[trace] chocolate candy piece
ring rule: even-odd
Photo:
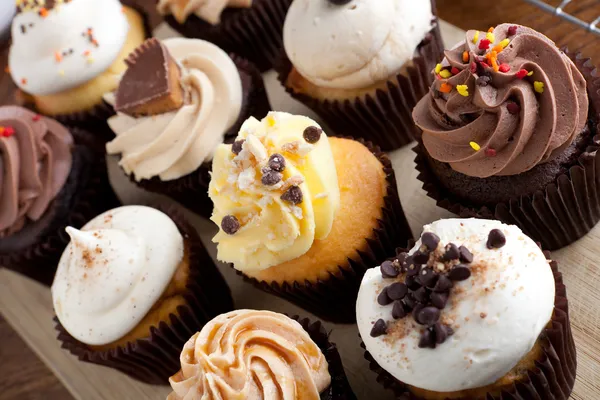
[[[347,4],[352,0],[329,0],[329,2],[335,5],[343,5]]]
[[[460,261],[464,263],[469,263],[473,262],[473,254],[464,246],[460,246],[459,250],[460,256]]]
[[[501,248],[506,244],[506,238],[504,234],[501,230],[497,229],[492,229],[489,234],[488,237],[487,244],[486,244],[488,249]]]
[[[416,276],[412,275],[414,276],[407,276],[405,279],[405,283],[408,287],[409,289],[413,291],[417,290],[422,286],[418,280],[417,281]]]
[[[453,333],[452,329],[448,326],[440,323],[441,322],[437,322],[433,327],[433,331],[435,335],[435,339],[437,344],[441,344],[445,342],[449,336],[451,336]]]
[[[310,126],[305,129],[303,133],[303,137],[305,141],[311,144],[314,144],[318,142],[323,131],[319,128],[314,126]]]
[[[431,295],[431,303],[436,307],[439,309],[443,309],[445,308],[448,301],[449,296],[448,292],[433,292]]]
[[[223,218],[221,223],[221,227],[224,232],[229,235],[234,235],[240,228],[240,224],[238,220],[235,216],[231,215],[228,215]]]
[[[272,155],[271,155],[268,162],[268,167],[272,170],[278,172],[282,172],[285,170],[286,164],[285,158],[280,154],[276,153]]]
[[[303,199],[303,194],[301,190],[298,186],[291,186],[286,192],[282,194],[281,198],[282,200],[292,204],[295,205],[302,203]]]
[[[428,262],[429,258],[429,254],[420,251],[416,251],[412,256],[415,263],[420,265],[425,264]]]
[[[121,79],[116,92],[115,110],[133,116],[162,114],[179,108],[183,105],[184,93],[180,83],[181,73],[179,67],[164,45],[155,38],[150,38],[139,47],[124,61],[128,67]]]
[[[448,278],[453,281],[463,281],[467,279],[471,276],[471,272],[469,268],[464,265],[460,264],[459,264],[448,273]]]
[[[281,173],[274,171],[270,169],[266,169],[264,170],[263,171],[263,175],[261,179],[261,183],[266,186],[272,186],[278,183],[282,180],[283,175]]]
[[[380,269],[383,278],[394,278],[398,276],[400,271],[397,269],[393,262],[389,261],[385,261],[381,264]]]
[[[432,251],[436,249],[440,241],[440,239],[436,234],[429,232],[425,232],[421,237],[421,241],[422,245],[426,247],[428,250]]]
[[[419,314],[426,306],[422,304],[416,303],[418,304],[415,304],[414,308],[412,311],[412,316],[414,320],[418,322],[417,319]]]
[[[449,290],[453,287],[453,284],[451,280],[446,276],[445,275],[441,275],[438,279],[437,283],[433,289],[434,292],[445,292]]]
[[[395,319],[400,319],[406,317],[407,313],[405,309],[404,304],[400,301],[395,301],[393,304],[392,313],[392,317]]]
[[[445,252],[441,259],[441,261],[446,262],[455,260],[459,259],[460,255],[459,249],[458,248],[455,244],[451,243],[445,246]]]
[[[380,320],[377,320],[375,324],[374,324],[370,333],[371,337],[378,337],[387,333],[387,323],[382,319],[378,319]]]
[[[435,348],[436,344],[435,337],[435,335],[432,329],[428,328],[422,334],[418,344],[419,348]]]
[[[405,284],[400,282],[396,282],[386,288],[387,290],[387,294],[391,300],[400,300],[404,298],[408,292],[408,288]]]
[[[405,263],[406,263],[407,267],[406,268],[406,272],[407,276],[413,276],[417,275],[420,270],[420,265],[415,264],[415,263],[412,258],[413,257],[408,257]]]
[[[384,288],[378,296],[377,299],[378,304],[382,305],[383,306],[390,304],[393,300],[389,297],[388,292],[388,287]]]
[[[431,287],[435,286],[438,276],[433,270],[432,268],[426,267],[428,268],[423,268],[419,273],[417,278],[420,283],[424,286]]]
[[[424,307],[417,315],[416,321],[422,325],[431,326],[435,324],[439,320],[440,316],[440,311],[437,307]]]
[[[243,145],[245,141],[244,139],[240,139],[242,140],[235,141],[232,145],[232,151],[235,155],[239,155],[242,150]]]
[[[416,305],[417,304],[412,295],[410,294],[408,294],[402,301],[405,307],[405,310],[407,310],[407,312],[411,311]]]
[[[422,287],[412,293],[412,295],[416,301],[420,302],[418,303],[426,304],[430,299],[429,293],[427,291],[424,287]]]

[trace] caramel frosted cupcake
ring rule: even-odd
[[[398,399],[425,400],[470,399],[547,399],[568,400],[576,377],[576,353],[570,327],[565,287],[555,262],[549,260],[536,244],[517,227],[496,221],[477,219],[449,219],[438,221],[426,226],[420,239],[410,251],[399,253],[397,257],[367,272],[361,285],[356,310],[359,330],[373,371],[378,374],[378,381],[395,392]]]
[[[194,400],[218,398],[223,400],[244,399],[262,399],[266,400],[287,399],[355,399],[344,372],[336,346],[328,341],[328,336],[321,324],[268,311],[238,310],[216,317],[186,343],[181,353],[181,370],[169,379],[174,392],[167,396],[168,400]]]
[[[79,129],[70,129],[49,118],[42,117],[26,109],[14,106],[0,107],[0,265],[13,269],[49,285],[56,269],[56,263],[68,241],[64,234],[64,228],[68,225],[79,227],[94,215],[119,204],[108,182],[104,157],[95,153],[88,146],[93,140],[91,134]]]
[[[125,71],[124,60],[131,51],[141,44],[150,32],[145,16],[137,6],[129,7],[132,0],[121,2],[117,0],[95,0],[49,1],[17,0],[17,13],[12,25],[12,45],[9,58],[10,72],[15,83],[23,93],[23,100],[38,112],[66,122],[81,124],[96,128],[99,134],[107,132],[98,128],[110,113],[102,98],[103,94],[116,88],[119,76]]]
[[[229,288],[202,245],[196,231],[172,208],[155,208],[140,206],[125,206],[107,212],[96,217],[79,230],[69,227],[67,232],[71,240],[60,261],[52,288],[53,303],[58,323],[59,339],[64,347],[81,360],[114,368],[142,381],[157,384],[168,384],[167,378],[177,371],[179,350],[190,336],[216,315],[231,310],[233,306]]]
[[[117,137],[106,146],[108,154],[121,154],[119,164],[132,181],[147,190],[164,194],[178,201],[192,210],[208,217],[213,207],[207,195],[210,169],[214,152],[219,144],[233,140],[244,120],[251,116],[264,117],[270,108],[261,76],[256,68],[246,61],[236,56],[230,56],[213,44],[202,40],[176,38],[160,42],[155,39],[148,40],[127,59],[128,68],[122,78],[116,92],[106,95],[107,102],[114,106],[118,114],[107,121]]]
[[[245,278],[261,289],[289,300],[325,319],[344,322],[354,322],[354,306],[361,277],[370,266],[378,264],[395,251],[395,243],[403,243],[412,236],[398,198],[395,179],[389,159],[371,145],[350,139],[328,138],[319,126],[309,118],[274,111],[261,121],[251,118],[244,123],[234,145],[220,145],[215,154],[209,194],[215,205],[212,219],[221,229],[213,240],[217,245],[219,259],[232,264]]]
[[[446,59],[436,68],[439,78],[432,86],[429,94],[419,102],[413,113],[414,121],[422,130],[421,144],[417,148],[417,164],[424,187],[439,205],[462,216],[479,216],[498,219],[518,226],[548,249],[557,249],[573,242],[588,232],[600,219],[599,199],[594,194],[598,189],[598,182],[594,180],[597,158],[598,110],[600,106],[599,85],[585,59],[559,50],[549,38],[527,27],[503,23],[488,32],[469,31],[464,42],[446,53]]]
[[[386,151],[396,149],[411,141],[417,131],[411,119],[411,111],[421,97],[427,93],[427,88],[433,80],[430,72],[444,52],[438,24],[434,16],[435,8],[431,1],[387,0],[370,1],[364,0],[296,0],[292,4],[287,15],[283,31],[284,45],[281,62],[277,67],[280,80],[290,94],[314,110],[336,134],[349,135],[369,140]]]
[[[287,9],[293,0],[158,0],[157,8],[159,13],[164,16],[169,25],[186,37],[206,40],[215,44],[229,52],[236,53],[257,65],[262,72],[271,68],[278,55],[282,42],[282,29]]]

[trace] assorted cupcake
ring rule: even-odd
[[[173,392],[168,396],[168,400],[188,400],[218,398],[223,400],[244,399],[320,399],[324,400],[343,399],[351,400],[356,399],[349,385],[335,344],[329,342],[328,335],[320,322],[311,323],[308,319],[291,318],[271,311],[237,310],[216,317],[190,338],[181,351],[181,370],[169,379]]]
[[[356,310],[359,329],[371,368],[378,376],[378,381],[395,392],[398,399],[426,400],[451,399],[547,399],[568,400],[574,384],[576,373],[576,352],[570,326],[565,288],[555,262],[516,226],[480,219],[447,219],[426,226],[420,239],[410,251],[401,251],[396,257],[367,272],[361,285]]]
[[[411,118],[411,110],[426,92],[433,79],[430,72],[444,53],[433,1],[387,0],[370,1],[366,0],[294,0],[286,17],[283,32],[284,48],[277,68],[280,81],[292,96],[314,110],[335,133],[369,140],[386,151],[394,150],[410,142],[418,131]]]
[[[166,384],[169,377],[179,370],[179,353],[186,340],[215,316],[234,309],[229,288],[200,241],[196,232],[173,207],[125,206],[108,211],[94,218],[79,230],[71,227],[66,228],[71,241],[62,255],[51,290],[61,345],[81,360],[117,369],[136,379],[152,384]]]
[[[446,52],[446,57],[435,69],[438,78],[432,86],[428,95],[419,102],[413,113],[414,121],[422,131],[416,161],[424,187],[440,206],[462,216],[478,216],[498,219],[518,226],[547,249],[554,250],[571,243],[587,233],[600,219],[600,198],[594,194],[600,189],[598,181],[594,178],[598,163],[598,111],[600,107],[599,85],[588,60],[559,50],[549,38],[527,27],[504,23],[486,32],[469,31],[464,42]]]
[[[150,33],[145,15],[137,5],[127,6],[134,0],[125,0],[121,3],[117,0],[16,0],[17,14],[12,23],[12,44],[9,57],[10,74],[21,92],[20,101],[40,113],[58,119],[62,122],[92,127],[106,135],[106,130],[99,129],[110,114],[110,109],[103,101],[104,93],[114,90],[118,83],[118,79],[125,69],[124,61],[128,54],[141,44]]]
[[[213,240],[217,245],[217,258],[230,264],[242,275],[260,289],[284,298],[327,320],[350,323],[355,321],[354,306],[361,278],[366,270],[379,263],[395,251],[395,246],[412,237],[398,197],[395,178],[389,158],[369,143],[343,138],[329,138],[317,123],[306,117],[272,111],[262,122],[252,117],[244,123],[236,140],[232,145],[220,145],[215,153],[209,195],[214,203],[212,220],[221,228]]]
[[[107,154],[120,154],[119,165],[132,181],[146,190],[163,194],[179,202],[188,208],[206,217],[210,216],[212,208],[207,192],[213,155],[218,145],[224,142],[232,142],[243,122],[251,116],[264,117],[270,108],[260,73],[252,64],[236,56],[230,56],[213,44],[202,40],[177,38],[160,41],[154,38],[148,40],[127,59],[128,67],[121,79],[116,91],[105,96],[106,101],[113,106],[117,114],[109,119],[108,124],[117,137],[106,145]]]
[[[262,71],[269,70],[277,58],[282,44],[282,29],[286,13],[293,0],[209,0],[205,1],[191,0],[158,0],[157,7],[159,13],[164,16],[167,23],[185,37],[203,39],[215,44],[228,52],[236,53],[254,63]]]
[[[92,216],[118,205],[118,201],[109,184],[104,157],[91,150],[92,135],[80,129],[68,128],[53,120],[17,106],[0,106],[0,265],[17,271],[48,285],[52,282],[57,262],[68,241],[64,231],[66,226],[80,227]]]

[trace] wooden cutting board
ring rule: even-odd
[[[5,318],[58,377],[77,400],[164,400],[170,391],[168,387],[149,386],[135,381],[113,370],[81,362],[60,348],[52,322],[53,312],[49,289],[5,269],[0,269],[0,310]],[[563,272],[569,295],[572,326],[578,350],[578,378],[571,399],[584,400],[600,399],[600,294],[597,289],[600,285],[600,224],[593,231],[576,243],[553,254]],[[401,200],[414,234],[420,234],[423,225],[438,219],[450,217],[450,213],[437,207],[426,195],[416,177],[411,145],[390,154],[396,172]],[[331,338],[339,347],[348,377],[358,398],[384,400],[394,398],[378,384],[364,359],[355,325],[338,325],[326,323],[326,328],[332,331]],[[275,311],[311,316],[304,311],[285,301],[262,292],[241,281],[229,267],[219,263],[220,269],[230,285],[237,307],[258,309],[265,308]],[[289,97],[277,81],[273,71],[264,74],[273,109],[314,117],[313,113]],[[108,161],[112,183],[125,204],[134,204],[158,197],[139,190],[126,179],[113,158]],[[214,259],[216,250],[211,240],[217,228],[210,222],[186,211],[188,218],[199,231],[203,241]],[[462,39],[464,31],[442,22],[442,32],[447,45],[451,45]],[[161,25],[155,34],[161,38],[173,36],[173,31]]]

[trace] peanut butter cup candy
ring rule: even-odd
[[[111,210],[94,218],[79,230],[68,226],[66,231],[71,240],[60,260],[52,288],[52,294],[59,340],[65,348],[81,360],[117,369],[136,379],[149,383],[167,385],[169,377],[178,370],[179,350],[190,335],[199,330],[212,318],[234,308],[228,286],[202,245],[196,232],[172,206],[147,207],[143,206],[126,206]]]
[[[377,380],[395,393],[398,399],[424,400],[453,399],[469,400],[484,399],[498,400],[508,398],[522,400],[533,398],[567,400],[572,390],[576,374],[576,352],[569,321],[566,291],[556,263],[516,226],[485,219],[446,219],[424,226],[424,233],[411,250],[399,250],[397,256],[366,272],[361,285],[356,308],[358,326],[370,367],[378,376]]]
[[[127,60],[127,68],[120,81],[116,92],[106,93],[105,100],[113,106],[117,114],[109,119],[108,124],[117,137],[106,145],[107,154],[120,155],[119,164],[125,173],[139,186],[149,191],[164,194],[203,216],[209,217],[213,207],[207,195],[209,175],[215,150],[222,142],[231,143],[245,120],[251,116],[264,117],[270,108],[260,73],[252,64],[236,56],[230,56],[212,43],[197,39],[176,38],[163,41],[150,39],[132,53]]]
[[[215,153],[209,195],[215,205],[211,220],[221,228],[213,240],[217,245],[217,256],[219,260],[229,263],[247,280],[260,289],[284,298],[327,320],[349,323],[355,322],[354,308],[361,278],[367,269],[384,261],[395,249],[395,243],[404,243],[412,236],[398,197],[395,179],[389,158],[370,143],[349,139],[328,137],[316,122],[306,117],[271,111],[262,122],[252,117],[244,123],[233,145],[220,144]]]
[[[464,42],[445,52],[445,58],[432,72],[438,77],[427,94],[413,110],[414,121],[422,131],[419,144],[415,149],[418,155],[416,162],[425,191],[443,207],[461,216],[475,216],[497,219],[517,226],[547,249],[554,250],[568,245],[587,233],[600,220],[599,185],[594,178],[598,154],[598,113],[600,106],[600,85],[594,77],[592,63],[580,56],[558,48],[549,38],[527,27],[509,24],[502,24],[486,32],[468,31]]]

